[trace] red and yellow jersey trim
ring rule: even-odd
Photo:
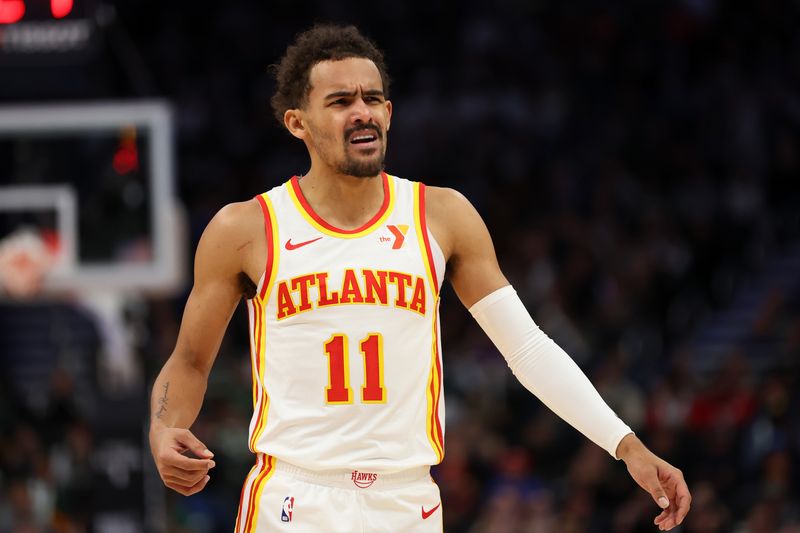
[[[418,241],[426,270],[433,302],[432,326],[431,365],[428,383],[426,388],[427,400],[426,433],[432,448],[437,458],[437,464],[443,460],[444,454],[444,441],[442,425],[439,415],[439,411],[442,389],[442,370],[439,349],[438,315],[439,305],[439,283],[428,232],[425,207],[425,184],[414,182],[414,212]]]
[[[392,212],[395,200],[394,180],[383,171],[381,175],[383,184],[384,196],[383,202],[377,213],[368,221],[359,228],[348,230],[335,227],[326,221],[314,211],[303,195],[299,182],[298,176],[292,177],[286,184],[289,195],[301,215],[314,227],[321,232],[327,235],[340,238],[357,238],[365,236],[381,226]]]
[[[256,463],[246,478],[243,487],[240,497],[239,508],[235,528],[235,533],[254,533],[257,529],[259,509],[259,503],[264,487],[274,473],[275,469],[275,458],[271,456],[263,454],[258,454]],[[243,504],[247,502],[246,506]]]
[[[255,422],[249,441],[249,449],[255,453],[255,447],[263,432],[266,425],[270,402],[270,398],[266,389],[265,376],[265,310],[278,268],[279,258],[279,242],[277,238],[277,223],[271,201],[265,192],[257,197],[264,216],[265,232],[267,243],[267,256],[263,283],[259,292],[256,296],[247,302],[251,323],[250,333],[251,337],[251,357],[253,388],[253,405]]]
[[[419,243],[420,243],[423,260],[425,264],[431,290],[435,301],[439,295],[439,283],[428,233],[425,206],[425,185],[416,181],[414,184],[414,214],[417,221],[416,228]]]
[[[264,311],[267,304],[257,297],[248,302],[253,322],[251,350],[251,356],[253,387],[254,418],[255,422],[249,441],[249,449],[255,453],[257,444],[266,425],[270,402],[270,398],[267,392],[264,378],[265,374],[264,331]]]
[[[437,458],[436,464],[441,463],[444,457],[444,438],[442,426],[439,414],[439,408],[441,399],[442,387],[442,372],[441,363],[438,346],[438,297],[436,297],[435,310],[433,314],[433,329],[431,367],[427,389],[427,402],[426,433],[432,448]]]
[[[280,249],[280,243],[277,237],[277,222],[273,205],[266,193],[262,193],[256,197],[261,207],[264,219],[266,242],[267,240],[267,256],[265,268],[264,280],[259,295],[262,301],[268,301],[269,294],[277,272],[278,268]]]

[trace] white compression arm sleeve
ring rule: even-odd
[[[616,449],[621,439],[632,431],[612,410],[604,401],[586,376],[572,359],[549,337],[535,323],[512,286],[506,286],[491,293],[470,307],[469,311],[505,358],[512,371],[522,384],[560,417],[616,458]]]

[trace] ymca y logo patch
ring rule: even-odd
[[[383,235],[379,237],[379,242],[392,242],[392,249],[400,249],[403,245],[407,231],[408,233],[409,225],[405,224],[399,225],[387,225],[386,227],[389,231],[391,235]]]

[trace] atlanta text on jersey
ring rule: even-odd
[[[392,271],[363,269],[358,272],[353,269],[345,269],[341,285],[337,290],[331,290],[328,285],[330,275],[326,272],[306,274],[286,280],[278,281],[277,286],[277,319],[280,320],[311,309],[344,304],[356,304],[393,305],[398,308],[408,309],[425,316],[426,308],[426,291],[424,279],[411,274]]]

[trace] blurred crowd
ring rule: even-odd
[[[75,401],[74,382],[68,373],[60,368],[54,371],[48,387],[40,393],[40,405],[32,406],[19,397],[18,391],[8,379],[8,367],[4,365],[4,376],[0,380],[2,387],[0,391],[0,532],[31,533],[56,531],[67,533],[89,531],[96,511],[95,488],[93,432],[87,411]]]
[[[305,150],[272,122],[267,104],[272,87],[265,65],[276,61],[294,34],[315,19],[356,23],[386,51],[391,76],[394,113],[387,163],[389,173],[461,190],[476,205],[490,228],[502,267],[540,326],[582,366],[606,400],[655,452],[682,469],[695,498],[683,530],[694,532],[800,533],[800,288],[791,275],[773,276],[776,266],[797,256],[800,240],[800,42],[797,4],[786,0],[742,4],[703,0],[592,4],[581,2],[462,2],[390,3],[371,10],[313,0],[301,10],[292,2],[259,3],[237,0],[199,14],[189,3],[135,2],[117,6],[119,20],[145,69],[129,69],[107,85],[135,87],[133,96],[165,96],[177,107],[179,194],[189,213],[192,248],[213,213],[227,202],[245,199],[306,171]],[[651,532],[657,508],[617,462],[555,417],[515,381],[504,361],[448,289],[442,305],[447,432],[445,462],[433,470],[443,496],[447,532]],[[196,432],[215,453],[218,465],[205,492],[189,498],[168,494],[168,531],[231,531],[242,481],[253,460],[245,446],[251,399],[246,320],[239,308],[220,352]],[[0,442],[0,531],[81,531],[79,520],[66,530],[53,518],[53,487],[59,486],[58,464],[70,463],[75,480],[87,437],[79,425],[52,438],[18,416],[7,415]],[[150,382],[174,345],[185,296],[148,301],[149,329],[142,357]],[[730,327],[730,342],[712,346],[705,332],[725,310],[742,306],[740,294],[753,286],[758,290]],[[12,412],[13,398],[0,395],[0,414]],[[18,521],[23,511],[42,520]]]

